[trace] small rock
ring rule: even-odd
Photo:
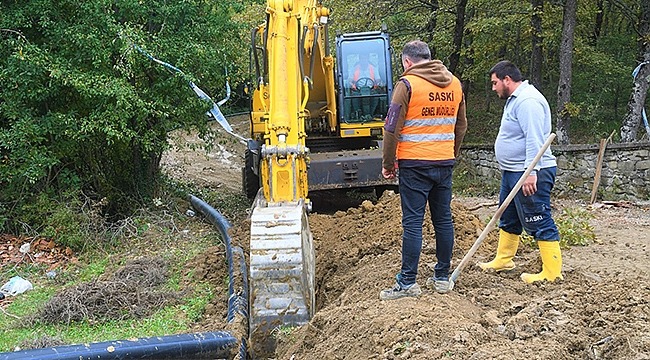
[[[361,205],[362,210],[365,212],[372,212],[374,208],[374,206],[371,201],[367,200],[364,200]]]
[[[24,243],[24,244],[20,246],[19,251],[20,253],[25,254],[29,253],[31,246],[31,244],[29,243]]]
[[[498,317],[498,311],[496,310],[491,310],[484,314],[483,319],[489,324],[495,326],[502,325],[503,321]]]

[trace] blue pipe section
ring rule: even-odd
[[[118,359],[170,359],[193,358],[201,354],[208,355],[212,358],[230,358],[232,349],[237,346],[238,340],[228,332],[209,332],[203,333],[174,335],[128,340],[101,342],[88,344],[68,345],[48,348],[34,349],[12,352],[0,353],[0,360],[84,360],[99,359],[103,360]]]
[[[190,202],[195,209],[201,213],[214,225],[218,228],[224,241],[226,250],[226,255],[228,264],[229,282],[229,291],[228,322],[232,321],[236,313],[238,313],[248,318],[247,304],[248,300],[248,286],[246,266],[243,250],[239,247],[233,247],[228,232],[231,226],[227,219],[220,213],[210,206],[203,200],[190,194],[189,198]],[[233,255],[236,251],[238,255],[239,261],[239,271],[244,283],[242,293],[236,294],[234,289],[235,269]]]

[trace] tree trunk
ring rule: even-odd
[[[570,119],[571,116],[567,106],[570,102],[571,98],[572,57],[574,34],[576,22],[576,16],[577,0],[566,0],[564,4],[562,38],[559,52],[560,62],[560,71],[558,88],[557,92],[558,96],[557,103],[557,136],[559,144],[566,144],[570,143],[569,135]]]
[[[459,64],[460,60],[460,56],[462,45],[463,37],[465,29],[465,13],[468,1],[469,0],[458,0],[456,8],[456,19],[455,24],[453,41],[454,45],[454,49],[449,59],[449,69],[452,73],[457,74],[457,68]]]
[[[600,36],[603,24],[604,12],[604,7],[603,0],[597,0],[597,5],[598,11],[597,11],[595,20],[593,33],[592,36],[592,45],[596,45],[597,41]]]
[[[470,33],[464,35],[463,41],[464,45],[467,50],[464,59],[465,69],[470,69],[474,64],[474,56],[472,48],[473,42],[473,35]],[[472,82],[465,79],[461,79],[463,86],[466,103],[469,101],[469,95],[471,91],[472,87]],[[465,23],[471,22],[475,15],[476,11],[475,9],[470,8],[466,15],[465,19]],[[489,111],[489,107],[485,111]],[[462,76],[462,73],[458,75]]]
[[[542,22],[543,6],[544,0],[531,0],[532,10],[531,22],[532,28],[532,48],[530,74],[530,81],[541,93],[542,89],[542,46]]]
[[[642,64],[634,80],[633,88],[627,108],[627,113],[623,121],[621,128],[621,142],[632,142],[637,140],[638,129],[640,125],[644,106],[648,89],[650,85],[650,2],[646,1],[641,1],[641,13],[639,25],[639,43],[640,57],[642,60]]]
[[[434,44],[432,44],[432,39],[437,27],[437,17],[439,8],[439,4],[438,0],[430,0],[422,3],[429,12],[430,16],[428,21],[424,29],[424,33],[425,35],[423,41],[427,42],[432,52],[432,58],[436,58],[436,48]]]

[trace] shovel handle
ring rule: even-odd
[[[488,234],[494,228],[494,224],[498,221],[500,217],[522,186],[525,181],[557,135],[552,132],[537,154],[513,188],[509,194],[497,210],[478,238],[450,277],[450,283],[453,285],[463,269],[477,250]]]

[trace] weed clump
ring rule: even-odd
[[[163,286],[168,280],[168,265],[166,261],[158,257],[137,259],[129,262],[119,269],[107,280],[95,280],[77,285],[73,287],[62,291],[50,299],[33,317],[29,318],[26,322],[51,324],[62,323],[69,323],[77,321],[93,321],[120,320],[145,317],[165,306],[177,302],[180,297],[180,293],[170,291]]]

